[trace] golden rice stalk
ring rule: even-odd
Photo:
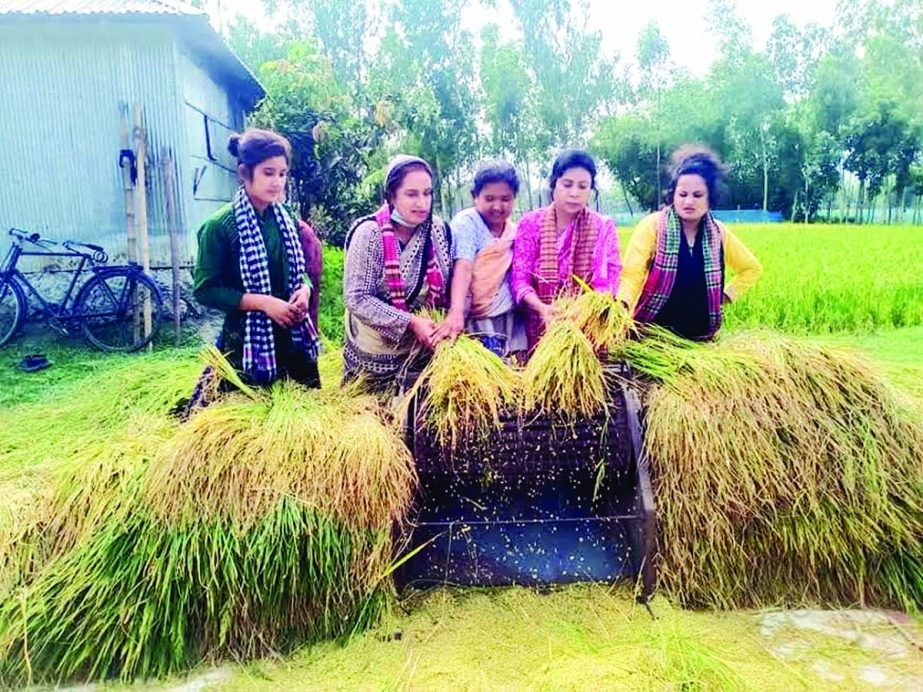
[[[661,565],[659,570],[662,588],[684,603],[701,606],[737,608],[784,603],[869,604],[909,607],[923,599],[923,549],[918,539],[923,533],[923,426],[867,364],[852,355],[805,341],[767,333],[748,333],[718,343],[685,348],[683,366],[648,392],[645,445],[652,462],[659,515]]]
[[[343,375],[343,353],[341,349],[330,349],[322,353],[318,359],[318,368],[322,387],[329,389],[335,389],[340,387]]]
[[[245,528],[267,516],[283,498],[293,498],[350,527],[379,527],[402,516],[411,499],[415,479],[411,455],[396,432],[385,426],[378,418],[376,399],[333,390],[310,390],[290,381],[277,382],[257,400],[233,394],[203,410],[180,429],[151,466],[143,487],[146,501],[160,518],[175,522],[190,517],[230,519]]]
[[[419,409],[424,425],[433,431],[439,444],[447,450],[455,450],[460,443],[484,436],[501,427],[501,413],[506,409],[515,408],[518,396],[518,372],[509,367],[495,354],[486,348],[475,338],[461,333],[453,343],[444,342],[437,347],[435,354],[405,398],[401,410],[405,410],[414,396],[418,396]]]
[[[603,367],[589,339],[576,325],[566,319],[552,322],[536,347],[522,374],[523,407],[527,411],[570,418],[579,417],[593,417],[606,409],[606,388]]]
[[[207,366],[211,367],[218,376],[232,385],[244,394],[252,399],[257,399],[260,395],[259,391],[245,383],[238,372],[230,363],[225,355],[216,346],[209,344],[204,347],[201,353],[201,357]]]
[[[609,292],[588,290],[563,305],[555,304],[560,310],[561,318],[571,320],[589,339],[597,353],[616,350],[622,343],[634,333],[633,322],[627,310]]]

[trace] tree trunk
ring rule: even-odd
[[[887,223],[890,225],[892,220],[892,195],[893,191],[889,191],[887,194],[886,199],[888,207]]]
[[[531,169],[529,163],[529,159],[526,157],[524,162],[526,173],[526,183],[527,193],[529,205],[529,210],[534,208],[531,184]]]
[[[440,211],[443,216],[446,214],[446,181],[443,177],[441,168],[438,156],[434,157],[435,171],[436,178],[438,182],[439,191]]]
[[[856,218],[860,224],[864,223],[864,181],[860,179],[857,193],[856,210]]]
[[[804,192],[805,196],[804,205],[804,222],[805,224],[809,223],[809,205],[808,201],[809,185],[808,177],[804,175],[805,187]]]
[[[657,134],[658,138],[656,154],[656,175],[655,198],[653,201],[652,210],[657,210],[659,199],[662,193],[661,182],[661,148],[659,136],[659,127]]]
[[[762,208],[765,213],[768,209],[768,161],[766,149],[765,134],[761,127],[761,143],[762,151],[763,173],[763,201]]]
[[[628,207],[629,213],[632,217],[634,214],[633,209],[631,205],[629,197],[623,185],[619,184],[620,189],[621,188],[626,205]]]

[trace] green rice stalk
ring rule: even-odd
[[[109,522],[64,558],[51,564],[34,582],[0,606],[0,681],[13,685],[37,681],[56,683],[78,679],[166,677],[201,661],[230,656],[247,657],[289,651],[304,643],[341,636],[372,623],[384,602],[385,592],[356,577],[368,573],[368,559],[381,554],[380,544],[389,540],[388,532],[356,534],[293,500],[285,500],[246,532],[227,520],[165,526],[141,510],[120,521]]]
[[[592,417],[606,410],[606,384],[602,365],[594,350],[593,344],[577,326],[568,320],[553,321],[536,347],[522,374],[523,407],[526,411],[572,419],[576,417]]]
[[[27,582],[50,561],[68,552],[81,540],[113,517],[127,511],[126,499],[131,497],[152,456],[169,438],[177,424],[169,419],[148,415],[134,415],[127,425],[132,430],[114,437],[108,443],[91,446],[47,469],[45,481],[34,488],[28,503],[19,507],[14,520],[5,523],[6,530],[0,530],[0,600],[16,585]]]
[[[4,684],[90,679],[161,676],[193,666],[204,658],[245,657],[285,651],[305,643],[346,634],[371,624],[388,598],[393,524],[404,519],[416,480],[409,452],[393,431],[380,422],[376,400],[337,390],[308,390],[293,382],[281,382],[251,398],[235,392],[197,413],[188,424],[172,426],[165,444],[146,443],[145,450],[125,446],[125,472],[97,464],[100,476],[79,493],[79,481],[61,480],[56,493],[66,500],[60,507],[54,546],[70,545],[53,553],[38,542],[32,553],[48,552],[35,570],[19,570],[0,603],[0,680]],[[82,524],[76,515],[91,510]]]

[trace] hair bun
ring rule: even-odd
[[[718,175],[724,174],[724,167],[713,151],[698,145],[684,145],[673,152],[670,162],[670,168],[673,175],[677,175],[686,168],[699,168]]]
[[[237,133],[230,135],[228,142],[228,150],[235,159],[239,158],[239,144],[241,135]]]

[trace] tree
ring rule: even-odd
[[[803,183],[803,194],[800,207],[805,224],[813,220],[822,203],[830,198],[839,185],[840,177],[839,168],[842,156],[842,149],[838,138],[825,131],[815,133],[807,147],[801,170]],[[795,219],[795,213],[791,216]]]
[[[433,164],[439,188],[439,206],[444,214],[450,215],[453,210],[448,188],[454,173],[457,186],[459,169],[477,157],[478,147],[476,125],[478,105],[473,79],[474,57],[471,36],[460,27],[461,0],[433,3],[428,0],[404,0],[391,6],[389,16],[390,20],[369,78],[368,88],[373,100],[383,109],[382,120],[405,152],[418,154]]]
[[[813,24],[800,28],[793,24],[786,15],[774,18],[772,31],[767,41],[767,56],[772,66],[775,80],[780,86],[785,97],[791,102],[802,100],[809,94],[815,80],[819,62],[829,48],[830,38],[828,30]]]
[[[904,188],[909,184],[910,167],[916,156],[919,142],[912,127],[897,110],[897,106],[891,101],[878,102],[872,111],[854,117],[844,128],[844,139],[847,149],[844,166],[856,175],[860,182],[859,218],[862,219],[862,204],[873,201],[881,191],[889,175],[899,167]]]
[[[606,102],[625,96],[625,85],[616,79],[617,57],[610,60],[603,59],[602,34],[598,31],[592,31],[587,27],[588,7],[586,0],[571,5],[563,0],[509,0],[523,36],[530,37],[525,44],[525,52],[535,79],[535,106],[537,117],[542,124],[539,148],[544,151],[566,146],[583,146],[588,140]]]
[[[376,152],[379,135],[373,123],[353,116],[353,106],[349,93],[335,78],[331,63],[313,39],[307,39],[291,45],[285,58],[263,63],[259,76],[268,94],[253,116],[253,124],[269,127],[285,135],[293,145],[291,172],[295,201],[303,216],[309,213],[320,234],[335,244],[340,242],[353,218],[367,211],[373,203],[369,193],[362,194],[362,181],[369,172],[369,162]]]
[[[366,3],[362,0],[308,0],[305,4],[312,17],[313,30],[325,54],[330,58],[336,78],[341,84],[346,85],[352,90],[355,97],[361,94],[366,65],[366,38],[369,34],[369,20]]]
[[[637,61],[641,72],[640,93],[652,115],[653,132],[656,150],[655,163],[652,173],[658,193],[663,189],[662,176],[662,156],[663,120],[661,94],[665,85],[669,54],[669,45],[655,22],[649,22],[642,31],[637,43]]]
[[[713,66],[708,78],[713,99],[726,121],[726,145],[725,158],[731,162],[734,173],[730,183],[730,196],[734,203],[745,208],[761,207],[766,211],[769,202],[770,172],[776,159],[774,134],[782,127],[779,123],[784,107],[781,87],[775,82],[771,64],[766,56],[748,50],[721,57]]]
[[[534,77],[528,69],[526,56],[519,45],[510,43],[501,43],[496,25],[490,25],[483,30],[479,69],[484,115],[490,130],[488,150],[495,156],[510,157],[526,168],[525,185],[529,206],[533,206],[531,184],[529,173],[529,161],[537,154],[538,132],[540,128],[534,109]]]
[[[602,123],[592,141],[592,148],[605,163],[610,172],[617,178],[624,191],[638,201],[644,209],[653,210],[659,207],[662,189],[659,180],[650,173],[659,166],[658,159],[661,140],[651,129],[645,117],[633,114],[608,119]]]

